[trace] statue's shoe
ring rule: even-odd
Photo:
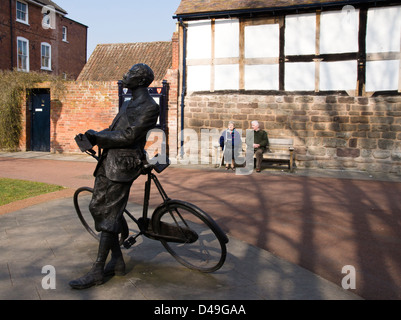
[[[85,275],[84,276],[77,279],[69,282],[69,285],[74,289],[80,290],[89,288],[95,285],[101,285],[104,281],[104,263],[95,263],[90,271]]]

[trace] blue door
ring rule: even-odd
[[[31,151],[50,152],[50,93],[46,90],[32,91],[32,111],[31,142]]]

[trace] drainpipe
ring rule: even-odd
[[[185,25],[184,24],[182,19],[179,19],[179,22],[183,29],[183,62],[182,79],[182,83],[181,104],[181,160],[184,156],[184,152],[183,148],[184,142],[184,112],[185,106],[186,84],[186,58],[187,36],[187,29]]]
[[[10,39],[11,49],[11,70],[13,70],[14,66],[14,44],[13,27],[13,21],[12,8],[13,8],[12,4],[12,0],[9,1],[10,11],[10,35],[11,41]]]

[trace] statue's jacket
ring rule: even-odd
[[[137,178],[138,174],[138,168],[144,157],[144,149],[148,132],[156,126],[158,118],[160,114],[160,107],[148,93],[146,88],[146,92],[137,98],[124,102],[119,112],[108,129],[98,132],[96,136],[97,145],[104,150],[103,151],[94,173],[95,177],[100,167],[103,167],[106,176],[109,180],[117,182],[130,182]]]

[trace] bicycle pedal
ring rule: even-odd
[[[132,236],[125,241],[124,242],[123,244],[124,248],[128,249],[133,245],[136,243],[136,238],[133,236]]]

